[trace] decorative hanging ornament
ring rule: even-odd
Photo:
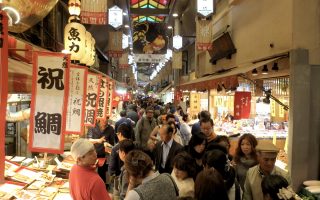
[[[72,16],[80,16],[81,8],[81,4],[80,0],[69,0],[68,5],[69,14]]]

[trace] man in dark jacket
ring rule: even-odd
[[[167,173],[171,174],[173,167],[173,162],[175,155],[181,151],[182,151],[183,147],[183,146],[173,140],[174,123],[172,122],[167,123],[169,124],[164,124],[159,130],[161,141],[159,141],[156,145],[154,152],[155,160],[155,166],[157,170],[161,173]]]

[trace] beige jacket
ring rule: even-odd
[[[244,189],[243,200],[261,200],[263,199],[263,195],[261,187],[262,177],[259,172],[259,165],[255,165],[257,166],[252,167],[247,171],[246,178],[244,185]],[[291,184],[291,179],[288,173],[276,166],[275,166],[271,174],[281,175],[282,176]]]

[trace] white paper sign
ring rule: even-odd
[[[104,119],[106,115],[106,111],[108,94],[108,83],[107,78],[101,78],[100,85],[100,92],[98,104],[97,115],[97,119]]]
[[[165,54],[135,54],[134,57],[134,62],[139,63],[158,63],[167,61],[165,59]]]
[[[121,10],[118,6],[115,6],[111,7],[108,11],[108,15],[109,25],[110,25],[116,29],[120,27],[121,25],[122,27],[123,21],[123,13],[122,8]]]
[[[113,92],[114,82],[112,81],[108,81],[108,91],[107,106],[106,110],[107,112],[107,116],[111,116],[112,114],[112,108]]]
[[[88,73],[87,80],[87,89],[85,111],[84,125],[87,126],[95,126],[96,117],[99,98],[100,80],[100,75],[97,75],[92,73]]]
[[[84,117],[85,105],[87,74],[87,68],[81,66],[77,66],[73,65],[70,67],[69,90],[68,107],[67,111],[66,128],[66,133],[78,134],[82,134],[83,132]]]
[[[68,98],[68,91],[69,69],[70,57],[65,54],[57,53],[38,52],[34,54],[33,75],[33,82],[30,124],[30,132],[29,136],[30,138],[29,147],[30,151],[57,153],[62,153],[64,149],[64,138],[66,110],[67,110],[66,102]]]
[[[214,1],[215,0],[197,0],[197,12],[205,17],[206,17],[211,14],[213,13],[214,9],[213,5]]]

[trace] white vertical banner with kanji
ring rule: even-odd
[[[107,116],[111,117],[112,113],[112,106],[113,96],[113,92],[114,82],[111,80],[109,80],[108,83],[108,91],[107,106]]]
[[[100,83],[101,76],[93,73],[88,73],[87,80],[87,90],[86,99],[85,112],[84,125],[86,126],[90,126],[94,127],[95,125],[97,115],[97,111],[99,99]]]
[[[32,90],[31,113],[30,117],[29,150],[33,152],[63,153],[64,149],[64,139],[67,104],[65,103],[68,99],[69,75],[69,70],[70,56],[65,54],[60,53],[36,52],[33,58],[33,77]]]
[[[107,100],[108,90],[108,85],[107,78],[103,77],[100,82],[100,91],[97,113],[97,119],[105,119],[106,115]]]
[[[87,79],[87,75],[88,73],[87,68],[80,66],[75,65],[71,65],[70,69],[69,90],[68,106],[66,120],[66,133],[69,134],[81,134],[83,133],[84,125],[85,107],[86,99]]]

